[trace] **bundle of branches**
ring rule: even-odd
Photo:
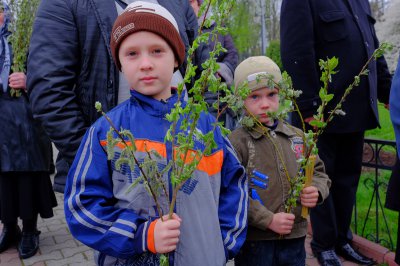
[[[31,37],[33,24],[36,12],[39,6],[40,0],[10,0],[9,4],[12,16],[12,19],[9,28],[11,32],[10,40],[13,50],[13,64],[11,68],[13,72],[26,72],[26,63],[29,45]],[[17,88],[11,88],[11,95],[17,97],[21,96],[21,91]]]

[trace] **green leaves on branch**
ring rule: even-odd
[[[9,26],[11,33],[9,40],[13,49],[13,63],[11,67],[13,72],[26,72],[26,64],[28,51],[35,15],[40,2],[40,0],[10,0],[9,5],[11,13],[11,22]],[[12,96],[17,97],[21,96],[21,91],[17,88],[12,88],[10,92]]]

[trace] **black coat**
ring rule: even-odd
[[[49,139],[42,128],[39,122],[33,119],[27,96],[24,92],[21,97],[11,97],[8,90],[5,94],[1,89],[0,94],[0,160],[1,172],[16,172],[49,171],[51,159],[51,144]]]
[[[114,1],[96,0],[42,0],[38,10],[33,29],[28,59],[27,82],[30,89],[29,96],[34,116],[42,122],[44,128],[56,146],[64,160],[57,162],[57,170],[59,165],[63,165],[65,174],[73,160],[82,138],[87,129],[99,116],[94,107],[95,101],[100,101],[105,112],[116,106],[118,98],[119,72],[114,63],[110,49],[110,37],[113,24],[118,15]],[[170,11],[177,21],[180,33],[187,50],[197,31],[197,19],[187,0],[158,0],[160,4]],[[195,62],[201,61],[208,57],[207,50],[200,50],[196,55]],[[63,191],[65,175],[55,181],[55,190]],[[182,65],[181,72],[185,69]]]
[[[396,162],[392,169],[392,173],[389,182],[387,189],[385,207],[391,209],[391,210],[400,211],[400,202],[399,198],[400,192],[400,161],[397,153],[397,155]],[[400,248],[400,243],[398,245]]]
[[[352,83],[354,78],[360,71],[379,44],[374,29],[375,20],[372,16],[368,0],[303,0],[299,1],[291,0],[283,0],[281,11],[281,54],[284,67],[292,78],[295,89],[304,91],[298,102],[304,117],[309,117],[315,112],[319,104],[318,92],[321,86],[320,77],[319,60],[335,56],[339,58],[338,73],[333,76],[332,82],[329,86],[329,92],[336,94],[328,108],[335,107],[348,85]],[[347,113],[344,117],[335,117],[327,129],[328,132],[337,133],[358,132],[378,126],[378,121],[377,99],[384,103],[388,103],[391,78],[385,59],[381,57],[369,65],[369,76],[361,78],[361,84],[352,91],[343,106],[343,110]]]

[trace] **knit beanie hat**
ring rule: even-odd
[[[127,6],[125,10],[119,15],[113,25],[110,44],[112,55],[119,70],[121,70],[121,66],[118,54],[120,46],[124,39],[131,34],[140,31],[147,31],[158,35],[164,39],[169,45],[173,51],[179,66],[184,62],[185,56],[185,47],[179,34],[177,22],[169,11],[160,5],[152,3],[140,1],[135,1]]]
[[[246,81],[248,82],[248,86],[251,91],[253,91],[261,88],[268,87],[269,82],[267,77],[271,75],[273,78],[272,80],[278,84],[282,79],[281,72],[277,64],[268,57],[264,56],[254,56],[246,59],[239,64],[235,70],[234,76],[234,80],[235,88],[237,88],[241,85]],[[258,78],[259,75],[263,75],[261,76]]]

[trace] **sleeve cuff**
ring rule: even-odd
[[[148,227],[147,238],[147,249],[151,252],[155,254],[157,253],[155,248],[154,233],[156,222],[159,220],[155,220],[151,222],[149,228]]]
[[[274,213],[270,211],[259,203],[260,202],[256,201],[251,200],[252,205],[249,209],[248,217],[248,221],[249,225],[250,225],[264,231],[267,230],[267,229],[269,225],[272,221]]]

